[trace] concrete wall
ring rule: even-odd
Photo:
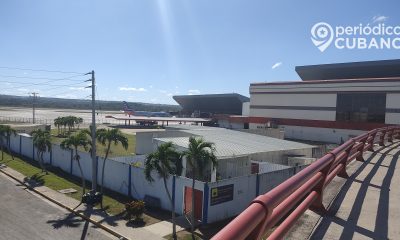
[[[386,102],[386,108],[397,109],[399,109],[400,107],[400,94],[392,93],[388,94],[387,93]],[[400,124],[400,112],[396,113],[389,113],[387,112],[385,116],[385,123],[390,124]]]
[[[285,168],[287,169],[283,169],[267,173],[268,174],[259,174],[259,194],[263,194],[271,190],[287,179],[294,175],[297,171],[296,172],[296,168]]]
[[[236,178],[228,179],[212,183],[209,183],[209,188],[210,190],[215,187],[223,186],[231,184],[234,184],[234,191],[233,200],[223,203],[211,206],[209,202],[208,211],[208,223],[210,223],[225,219],[234,216],[238,214],[245,209],[248,205],[256,196],[256,175],[249,175],[241,177]]]
[[[239,123],[231,122],[227,120],[218,120],[219,127],[223,128],[232,129],[244,129],[244,125],[243,123]]]
[[[53,143],[52,150],[52,165],[60,168],[66,172],[70,173],[72,158],[71,150],[62,150],[60,146],[58,145],[54,145]]]
[[[270,163],[268,162],[264,162],[252,161],[252,163],[257,163],[259,166],[259,172],[260,174],[264,173],[273,172],[279,170],[290,168],[291,167],[283,165]]]
[[[302,94],[289,93],[285,94],[252,94],[250,102],[252,106],[273,106],[274,108],[285,107],[336,107],[336,94]],[[336,116],[336,111],[308,110],[284,109],[266,109],[250,108],[250,116],[278,118],[301,119],[324,120],[335,120]]]
[[[218,159],[217,174],[218,176],[218,173],[221,179],[232,178],[232,177],[248,175],[251,173],[251,167],[250,160],[249,156],[242,156],[240,157],[239,156],[232,158]]]
[[[250,112],[250,102],[244,102],[242,106],[242,115],[245,116],[249,116]]]
[[[283,165],[287,165],[287,156],[290,155],[300,155],[306,157],[312,157],[312,148],[308,148],[310,149],[297,149],[281,151],[268,152],[251,154],[251,155],[250,159],[254,161],[265,162],[266,162]]]
[[[239,131],[249,133],[266,136],[280,139],[284,139],[284,130],[279,128],[264,128],[266,127],[258,128],[257,127],[254,129],[241,129],[237,131]]]
[[[282,126],[285,130],[285,134],[286,138],[291,139],[308,140],[339,144],[347,140],[352,137],[357,136],[365,132],[366,131],[356,130],[339,129],[319,128],[310,127],[294,126],[289,126]]]

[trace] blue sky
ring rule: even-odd
[[[375,24],[374,17],[387,24],[400,25],[400,1],[343,1],[312,1],[222,0],[142,0],[116,1],[84,0],[80,1],[64,0],[1,0],[0,5],[0,66],[80,72],[95,70],[100,99],[163,103],[175,103],[171,96],[176,94],[237,93],[247,95],[250,82],[299,80],[293,67],[300,65],[399,58],[400,50],[339,50],[332,47],[321,53],[310,40],[310,29],[315,23],[323,21],[335,25]],[[32,91],[37,91],[43,96],[86,98],[90,93],[77,81],[65,82],[56,86],[45,85],[50,81],[32,79],[32,77],[60,79],[74,74],[39,72],[0,68],[0,94],[26,95]],[[84,81],[87,77],[81,76],[72,79]],[[6,76],[20,76],[29,78],[11,78]]]

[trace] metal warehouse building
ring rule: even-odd
[[[149,132],[137,133],[136,154],[147,154],[154,151],[158,145],[167,142],[172,142],[180,152],[187,150],[190,136],[197,136],[215,144],[216,153],[218,164],[216,171],[211,171],[213,167],[209,166],[204,172],[206,176],[210,176],[210,180],[213,182],[217,179],[224,179],[248,175],[252,173],[263,173],[287,168],[287,166],[295,166],[308,164],[312,161],[313,149],[315,146],[253,134],[221,128],[185,125],[169,127],[163,132]],[[184,167],[186,174],[190,172],[184,160]]]
[[[295,67],[302,81],[282,82],[269,82],[251,83],[250,88],[250,116],[230,116],[230,122],[248,122],[251,129],[264,128],[272,124],[285,129],[285,137],[289,138],[339,143],[366,130],[388,125],[400,123],[400,60],[379,61],[333,64],[306,66]]]

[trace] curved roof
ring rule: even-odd
[[[182,112],[190,112],[190,113],[195,111],[206,112],[217,114],[242,114],[242,106],[244,102],[248,102],[251,100],[247,97],[236,93],[231,93],[227,94],[216,94],[194,95],[185,95],[173,96],[173,99],[183,108]]]

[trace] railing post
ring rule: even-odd
[[[388,133],[388,142],[393,143],[393,141],[394,129],[390,127]]]
[[[395,137],[394,135],[395,139],[400,139],[400,129],[396,128],[395,131]]]
[[[331,170],[332,165],[336,158],[336,154],[330,152],[326,154],[329,154],[334,158],[330,160],[330,162],[325,168],[320,171],[323,175],[323,177],[313,190],[314,191],[316,191],[318,195],[317,199],[313,202],[309,208],[311,210],[317,213],[322,215],[326,213],[327,210],[323,204],[323,193],[325,185],[325,182],[329,173]]]
[[[352,147],[348,148],[345,152],[346,152],[346,156],[343,158],[342,162],[338,163],[340,164],[344,164],[344,166],[342,170],[336,175],[343,178],[348,178],[349,176],[346,170],[348,159],[350,157],[350,153],[354,145],[354,141]]]
[[[379,146],[384,146],[386,131],[387,133],[387,129],[383,130],[382,129],[379,142]]]
[[[372,152],[374,151],[373,147],[374,147],[375,140],[377,132],[378,131],[375,131],[371,133],[372,138],[367,143],[371,145],[364,151],[372,151]]]
[[[368,133],[368,135],[365,139],[360,141],[362,143],[362,147],[359,147],[361,148],[357,151],[361,154],[360,155],[356,157],[356,161],[364,162],[365,160],[363,156],[365,145],[366,147],[366,142],[369,136],[370,136]]]

